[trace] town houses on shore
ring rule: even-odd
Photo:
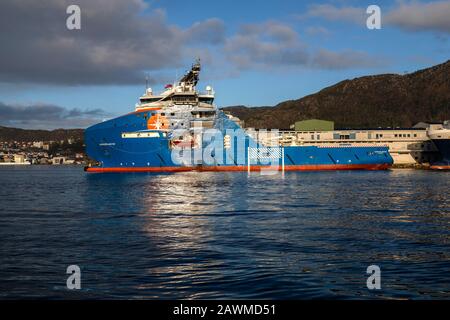
[[[86,158],[83,150],[84,148],[82,140],[70,139],[66,140],[56,141],[35,141],[31,142],[15,141],[0,141],[0,165],[24,165],[33,164],[54,165],[85,164]]]

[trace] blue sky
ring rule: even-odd
[[[35,12],[35,19],[27,19],[24,26],[8,26],[12,31],[6,30],[0,25],[2,44],[10,45],[11,51],[0,56],[0,125],[47,128],[68,127],[84,127],[99,120],[132,111],[145,85],[144,74],[149,74],[154,90],[160,90],[165,83],[172,81],[186,70],[197,56],[201,56],[203,68],[199,89],[211,84],[216,90],[216,103],[219,107],[234,105],[261,106],[274,105],[287,99],[298,99],[342,80],[370,74],[410,72],[450,60],[450,1],[326,1],[198,1],[158,0],[144,2],[140,0],[124,1],[114,0],[107,2],[109,10],[105,10],[105,0],[78,1],[81,11],[82,30],[71,31],[65,30],[65,6],[55,0],[47,0],[37,8],[19,6],[21,1],[5,0],[0,11],[11,17],[27,14],[26,9]],[[381,9],[382,29],[369,31],[364,20],[369,16],[364,12],[369,4],[377,4]],[[49,118],[22,119],[22,117],[44,112],[51,106]],[[32,39],[26,47],[15,39],[28,36]]]

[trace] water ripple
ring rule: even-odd
[[[86,174],[76,167],[0,168],[0,298],[98,299],[103,298],[152,298],[219,299],[223,298],[284,299],[367,299],[397,299],[450,298],[450,293],[450,172],[400,170],[375,172],[330,172],[286,173],[284,177],[241,173],[113,174]],[[66,267],[71,264],[80,265],[82,272],[82,290],[75,292],[65,289]],[[366,267],[375,263],[382,268],[382,290],[375,292],[366,289]]]

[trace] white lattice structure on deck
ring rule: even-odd
[[[280,147],[248,147],[247,154],[247,164],[248,172],[250,172],[251,164],[251,160],[277,160],[281,159],[281,163],[282,171],[284,171],[284,148]]]

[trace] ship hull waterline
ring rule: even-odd
[[[430,169],[433,170],[439,170],[443,171],[450,170],[450,165],[434,165],[430,166]]]
[[[257,172],[271,169],[270,167],[264,166],[244,166],[199,166],[195,167],[86,167],[84,171],[92,173],[111,173],[134,172],[189,172],[193,171],[202,172],[227,172],[248,171]],[[388,164],[342,164],[330,165],[289,165],[285,166],[284,171],[329,171],[350,170],[387,170],[392,166]],[[283,171],[281,167],[274,170],[275,171]]]

